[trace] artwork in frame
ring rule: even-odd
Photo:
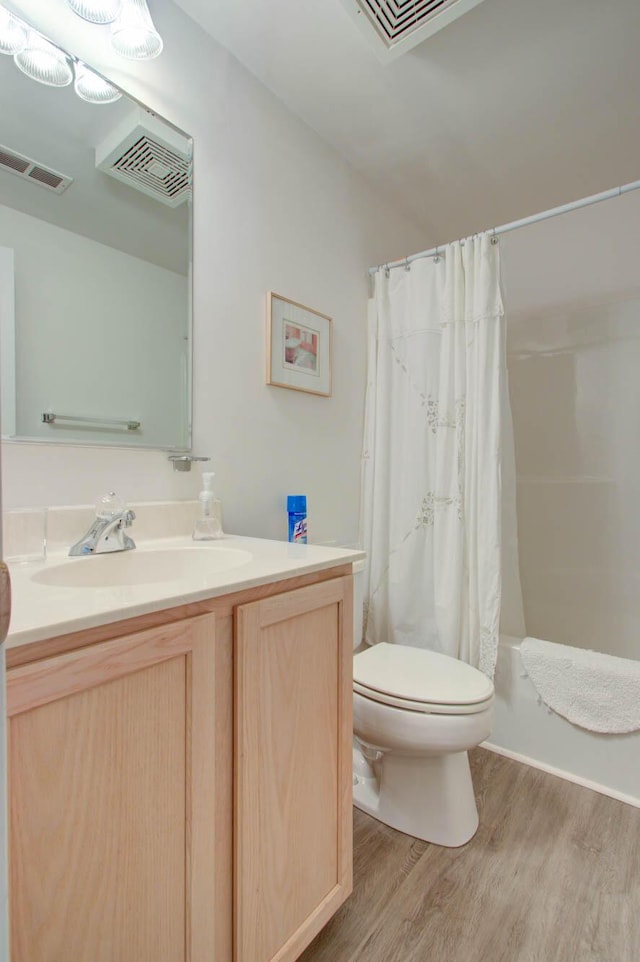
[[[267,300],[267,384],[327,397],[331,397],[332,383],[332,318],[273,292],[269,292]]]

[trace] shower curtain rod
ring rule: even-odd
[[[558,215],[582,208],[603,201],[617,197],[640,188],[640,180],[638,180],[564,205],[505,224],[487,231],[495,236],[554,217]],[[442,255],[444,251],[444,244],[431,249],[413,254],[401,259],[369,268],[368,274],[372,275],[381,269],[387,270],[401,267],[408,267],[414,260]]]

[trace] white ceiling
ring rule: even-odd
[[[177,4],[241,61],[271,90],[425,231],[425,246],[446,241],[640,178],[640,1],[631,0],[487,0],[392,64],[382,66],[338,0],[176,0]]]

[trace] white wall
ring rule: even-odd
[[[116,60],[108,45],[108,31],[92,28],[73,15],[62,0],[52,0],[35,13],[42,29],[109,75],[131,93],[195,137],[194,380],[194,453],[211,455],[229,531],[285,539],[285,494],[308,494],[311,536],[317,540],[353,541],[357,535],[361,430],[364,386],[367,267],[428,245],[428,240],[414,225],[397,215],[340,157],[168,0],[152,0],[150,6],[166,47],[160,59],[142,65]],[[114,487],[129,500],[192,496],[198,491],[198,473],[174,475],[162,454],[44,447],[15,445],[3,455],[3,491],[6,508],[20,504],[91,502],[99,492]],[[265,294],[270,289],[334,317],[334,393],[331,400],[265,386],[264,338]],[[7,4],[26,17],[35,4],[20,0]]]
[[[640,579],[640,278],[638,271],[638,226],[640,219],[639,191],[514,232],[501,240],[508,325],[508,361],[515,436],[520,563],[527,633],[541,638],[631,658],[640,658],[640,620],[638,610]]]
[[[2,385],[13,376],[17,385],[15,426],[6,425],[3,410],[3,433],[40,438],[78,436],[81,427],[63,422],[50,426],[40,420],[44,410],[93,418],[105,417],[142,422],[136,434],[122,438],[123,429],[84,427],[84,439],[129,444],[184,447],[186,443],[187,401],[185,390],[188,278],[8,207],[0,207],[0,244],[14,250],[16,334],[15,364],[3,354]]]

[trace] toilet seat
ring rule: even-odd
[[[440,703],[420,702],[390,696],[354,683],[353,688],[354,693],[360,694],[364,697],[388,706],[398,708],[406,711],[421,712],[427,714],[456,715],[476,714],[485,710],[493,702],[493,694],[482,702],[473,703],[468,705],[452,705]]]
[[[433,651],[382,643],[354,656],[354,692],[377,702],[408,711],[449,715],[475,714],[483,711],[492,703],[494,691],[492,682],[479,670],[454,658]]]

